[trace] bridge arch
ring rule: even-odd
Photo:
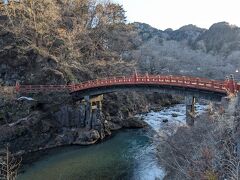
[[[92,80],[78,84],[64,85],[20,85],[18,82],[16,85],[16,91],[22,93],[57,92],[68,91],[72,96],[74,100],[79,100],[86,96],[91,96],[121,91],[143,91],[156,92],[166,94],[180,95],[184,96],[189,95],[209,100],[220,101],[221,98],[230,94],[237,94],[240,90],[240,85],[232,79],[222,81],[216,80],[212,80],[201,78],[193,77],[177,76],[167,75],[169,76],[159,75],[139,75],[135,74],[135,75],[127,77],[116,77],[101,79]]]
[[[182,76],[165,76],[153,75],[149,76],[148,74],[143,76],[135,74],[135,75],[128,77],[109,78],[105,79],[89,81],[84,83],[74,85],[72,88],[71,94],[74,100],[80,100],[86,96],[94,96],[96,95],[122,91],[136,91],[153,92],[157,92],[163,94],[168,94],[184,96],[193,96],[195,97],[213,101],[221,101],[222,97],[226,96],[231,92],[235,93],[236,89],[237,91],[238,84],[232,81],[222,81],[212,80],[201,78],[188,77]]]
[[[221,101],[222,97],[228,96],[226,92],[214,92],[209,90],[199,89],[188,87],[184,87],[169,85],[146,84],[121,84],[119,85],[112,85],[96,87],[78,91],[78,90],[74,91],[70,93],[72,96],[74,101],[77,101],[82,99],[86,96],[96,96],[98,95],[111,93],[118,92],[126,92],[130,91],[143,92],[152,92],[152,93],[156,92],[161,94],[165,94],[183,96],[191,96],[202,99],[214,101]]]

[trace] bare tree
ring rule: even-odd
[[[34,45],[37,47],[44,45],[49,45],[54,39],[55,32],[59,19],[59,12],[57,4],[56,6],[56,1],[48,0],[23,0],[19,1],[9,0],[7,4],[6,3],[0,12],[8,17],[8,21],[5,22],[5,24],[2,24],[2,27],[11,32],[19,38],[25,41],[29,45]]]
[[[20,169],[21,160],[16,159],[13,154],[9,151],[9,147],[7,146],[6,145],[6,150],[5,155],[1,157],[0,162],[0,179],[3,180],[14,180],[17,178],[19,167]]]
[[[159,156],[162,163],[171,174],[169,174],[172,179],[203,179],[212,180],[223,179],[240,180],[240,159],[236,150],[236,140],[240,137],[235,134],[234,130],[236,126],[234,122],[236,117],[234,116],[235,112],[235,106],[233,101],[224,114],[217,113],[215,108],[214,113],[211,113],[209,117],[202,118],[197,121],[192,129],[181,127],[176,134],[164,140],[164,142],[160,142],[159,151]]]

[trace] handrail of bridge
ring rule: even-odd
[[[138,75],[136,74],[131,76],[125,77],[126,76],[118,77],[113,77],[102,79],[91,80],[77,84],[65,85],[24,85],[16,84],[16,91],[19,92],[27,93],[50,92],[65,92],[63,91],[71,92],[80,91],[104,86],[123,85],[134,85],[134,84],[138,85],[142,84],[155,85],[167,85],[183,87],[199,89],[223,93],[235,93],[240,90],[240,84],[238,84],[234,81],[228,80],[227,81],[211,80],[205,78],[191,77],[182,76],[162,75]]]
[[[155,76],[151,75],[149,76],[145,76],[137,75],[139,76],[121,77],[117,77],[105,79],[88,81],[83,83],[73,85],[73,91],[78,91],[91,88],[110,85],[129,84],[151,84],[168,85],[179,86],[196,88],[222,92],[226,92],[226,90],[224,86],[224,82],[215,80],[209,80],[201,78],[192,78],[181,76]]]

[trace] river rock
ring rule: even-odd
[[[84,145],[88,145],[96,143],[100,138],[100,135],[98,131],[96,130],[92,130],[88,131],[90,130],[83,131],[82,129],[77,132],[77,137],[73,144]]]
[[[126,128],[142,128],[147,126],[149,125],[140,118],[136,117],[130,117],[123,121],[123,127]]]
[[[164,123],[166,123],[170,120],[166,119],[163,119],[162,122]]]
[[[77,132],[74,130],[64,129],[62,134],[57,135],[56,140],[55,138],[56,144],[56,145],[61,146],[67,144],[72,144],[74,142],[76,135],[77,137]]]
[[[105,128],[110,130],[108,131],[118,130],[122,128],[123,127],[119,124],[109,121],[108,121],[105,126],[108,128]]]
[[[178,117],[178,114],[174,113],[172,113],[172,117]]]

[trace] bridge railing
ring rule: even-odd
[[[169,85],[182,86],[195,88],[209,90],[221,92],[226,92],[226,89],[223,81],[211,80],[206,79],[202,78],[196,78],[180,76],[162,76],[158,75],[158,76],[153,75],[147,76],[149,75],[137,75],[139,76],[121,77],[116,77],[105,79],[101,79],[89,81],[79,84],[74,85],[72,91],[77,91],[96,87],[105,86],[124,84],[150,84]]]
[[[17,86],[16,84],[16,90],[19,92],[31,93],[48,92],[58,92],[71,91],[72,87],[72,85],[21,85]]]
[[[137,74],[131,76],[125,77],[124,76],[120,77],[113,77],[109,78],[92,80],[77,84],[67,85],[21,85],[17,84],[15,89],[19,92],[31,93],[46,92],[62,92],[66,91],[71,92],[84,90],[94,88],[105,86],[120,85],[124,85],[145,84],[152,85],[150,84],[156,85],[177,86],[182,87],[200,89],[207,90],[215,92],[219,92],[226,93],[230,92],[236,89],[240,91],[240,85],[234,82],[228,81],[208,80],[210,79],[181,76],[174,76],[168,75],[170,76],[158,75],[135,75]]]

